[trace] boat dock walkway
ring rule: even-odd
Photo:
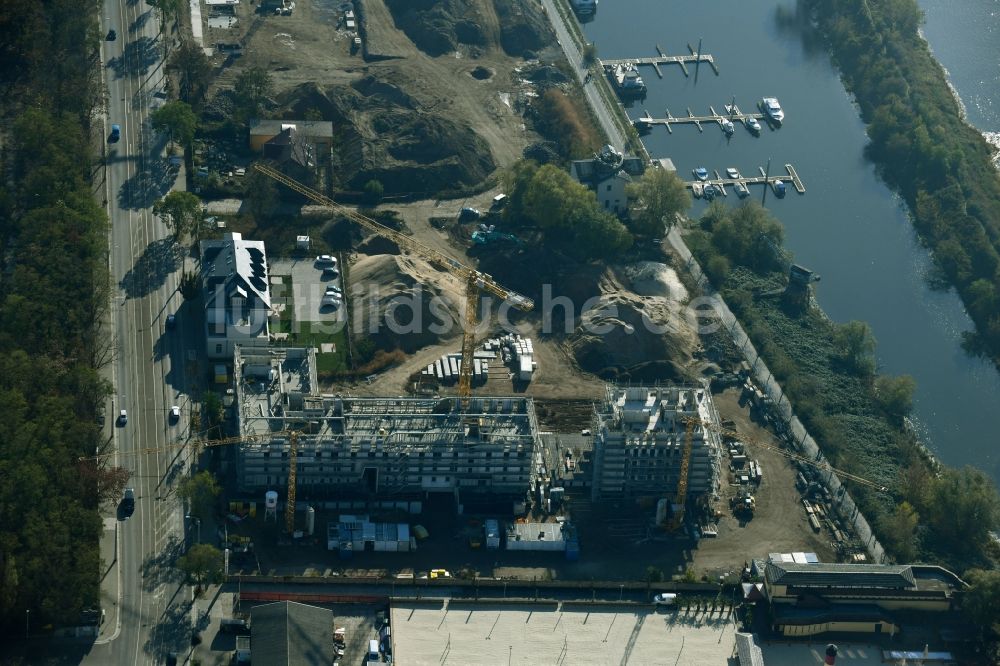
[[[717,123],[721,129],[723,119],[742,123],[746,118],[764,119],[764,113],[742,113],[736,105],[725,105],[726,114],[722,116],[710,105],[710,115],[702,116],[697,116],[687,107],[687,117],[677,117],[672,115],[669,109],[665,109],[666,117],[662,118],[654,118],[648,111],[644,111],[644,115],[634,121],[634,125],[644,125],[650,127],[657,125],[664,125],[670,134],[673,131],[671,125],[676,124],[694,124],[703,133],[702,123]]]
[[[705,185],[710,184],[721,186],[721,194],[727,195],[725,187],[729,185],[735,186],[738,182],[747,185],[761,184],[769,185],[778,180],[790,181],[795,190],[800,194],[805,194],[806,189],[801,179],[792,164],[784,164],[788,176],[767,176],[763,167],[758,167],[760,175],[735,179],[721,177],[718,171],[714,170],[715,178],[704,181],[688,181],[684,184],[691,190],[695,184]]]
[[[720,73],[712,55],[698,52],[691,44],[687,45],[691,55],[666,55],[658,44],[654,47],[659,55],[655,57],[631,58],[608,60],[600,60],[601,65],[605,68],[612,68],[620,64],[650,65],[654,68],[659,78],[663,79],[663,74],[660,65],[679,64],[686,78],[690,75],[686,65],[691,64],[697,65],[702,62],[706,63],[711,66],[716,75]]]

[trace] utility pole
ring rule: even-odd
[[[761,205],[764,206],[766,201],[766,197],[768,188],[770,186],[769,175],[770,166],[771,162],[771,158],[769,156],[767,163],[765,174],[764,191],[762,197]]]

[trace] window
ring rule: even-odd
[[[610,192],[612,189],[612,185],[610,184],[609,183],[606,187],[606,191]]]
[[[437,451],[433,453],[433,458],[440,458],[441,456],[441,452],[439,451]]]
[[[217,344],[216,347],[215,353],[217,354],[221,354],[222,352],[222,344]]]

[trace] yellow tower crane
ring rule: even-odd
[[[297,449],[300,432],[296,430],[282,430],[273,432],[236,436],[216,440],[202,439],[196,439],[188,442],[169,444],[164,446],[140,448],[132,451],[106,452],[91,456],[80,457],[80,461],[106,459],[116,455],[125,456],[148,455],[190,446],[195,449],[199,447],[210,448],[235,444],[262,442],[285,436],[289,437],[289,470],[287,482],[287,498],[285,510],[285,531],[290,534],[294,532],[294,527],[297,477]]]
[[[463,321],[463,336],[461,365],[459,373],[458,392],[463,411],[467,408],[471,392],[475,343],[475,331],[478,321],[479,296],[483,292],[488,292],[502,299],[522,311],[530,311],[535,305],[530,298],[507,289],[496,282],[491,276],[474,269],[408,236],[379,223],[346,206],[339,204],[322,194],[265,164],[254,163],[255,169],[304,196],[315,203],[326,207],[343,215],[368,230],[397,244],[400,248],[419,256],[433,265],[457,277],[465,286],[465,311]]]
[[[669,530],[676,531],[681,525],[683,521],[688,487],[690,461],[693,448],[693,440],[694,430],[700,422],[695,419],[687,419],[686,424],[684,445],[681,462],[680,477]]]

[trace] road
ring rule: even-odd
[[[152,214],[151,205],[182,179],[166,165],[164,140],[149,129],[150,110],[163,99],[155,93],[164,89],[163,44],[157,15],[143,0],[105,0],[101,17],[103,34],[114,28],[118,39],[103,42],[104,77],[108,98],[105,136],[109,136],[112,122],[121,126],[121,140],[106,145],[105,191],[110,222],[109,249],[112,280],[111,321],[116,350],[112,378],[116,390],[108,410],[119,464],[131,470],[137,505],[131,518],[117,517],[116,529],[106,530],[102,552],[114,554],[115,564],[106,576],[102,590],[106,619],[98,640],[85,661],[96,664],[161,664],[169,651],[183,652],[190,643],[189,612],[191,595],[171,563],[184,548],[184,511],[173,490],[186,467],[187,449],[178,448],[151,455],[129,455],[140,447],[162,447],[181,442],[188,432],[190,403],[185,394],[186,349],[197,349],[197,318],[189,315],[177,289],[183,257],[164,224]],[[165,323],[169,313],[177,313],[177,329],[167,331]],[[180,422],[170,423],[170,406],[181,406]],[[127,409],[127,424],[117,419],[120,409]]]
[[[625,139],[608,109],[597,88],[599,83],[587,77],[589,71],[587,67],[583,65],[583,56],[576,42],[572,36],[556,6],[555,0],[541,0],[549,17],[560,45],[568,62],[582,86],[589,104],[611,144],[621,151],[625,145]]]

